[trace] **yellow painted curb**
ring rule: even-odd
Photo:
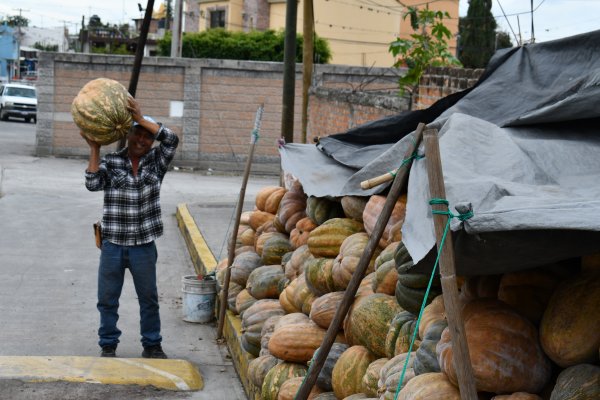
[[[38,356],[1,356],[0,361],[0,379],[17,379],[30,382],[59,381],[110,384],[151,386],[163,389],[178,391],[195,391],[203,388],[203,379],[197,368],[186,360],[119,358],[83,357],[57,356],[46,357]]]
[[[216,267],[217,261],[207,244],[190,213],[186,204],[178,204],[176,215],[179,227],[187,246],[194,267],[197,274],[205,275],[213,271]]]

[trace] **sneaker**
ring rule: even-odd
[[[101,357],[116,357],[116,347],[114,346],[103,346],[101,352]]]
[[[166,359],[168,358],[166,354],[164,352],[160,344],[156,345],[144,347],[142,354],[142,357],[145,358],[162,359]]]

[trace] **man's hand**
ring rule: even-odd
[[[100,144],[87,138],[81,130],[80,133],[80,134],[84,140],[85,140],[92,151],[96,150],[99,151],[101,146]]]
[[[135,122],[140,123],[140,121],[144,120],[139,104],[129,93],[128,100],[128,104],[127,109],[131,112],[132,118]]]

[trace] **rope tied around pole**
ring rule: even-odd
[[[417,150],[414,151],[411,156],[403,160],[401,164],[396,170],[390,171],[389,172],[394,178],[402,167],[403,168],[406,164],[407,165],[414,160],[418,160],[423,158],[426,156],[423,154],[418,154]]]
[[[471,210],[464,213],[453,214],[449,209],[445,211],[437,210],[432,210],[432,214],[437,215],[447,215],[448,218],[438,250],[437,255],[423,300],[414,330],[412,335],[411,340],[400,378],[395,393],[394,400],[397,400],[404,378],[408,365],[411,353],[426,304],[439,261],[442,249],[450,227],[451,221],[454,217],[463,222],[475,216]],[[446,199],[434,198],[429,201],[429,205],[445,205],[448,209],[449,203]]]

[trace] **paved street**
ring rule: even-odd
[[[35,125],[11,121],[0,124],[0,356],[98,356],[97,335],[98,314],[95,306],[97,265],[99,253],[94,245],[91,224],[101,215],[102,193],[90,193],[84,188],[83,173],[87,161],[78,159],[36,158],[33,154],[35,142]],[[204,378],[205,390],[194,393],[177,393],[147,388],[65,383],[24,383],[12,380],[0,381],[0,398],[22,399],[128,398],[245,399],[225,346],[216,346],[214,325],[189,324],[181,320],[181,277],[194,271],[174,216],[177,204],[188,203],[191,207],[224,210],[220,213],[209,213],[199,226],[203,234],[210,238],[215,256],[222,251],[225,237],[217,238],[230,222],[232,206],[237,201],[241,177],[209,176],[178,170],[167,173],[162,190],[163,220],[165,224],[165,235],[157,241],[159,255],[158,275],[164,349],[170,357],[188,360],[198,366]],[[121,302],[119,326],[123,333],[117,353],[122,357],[139,357],[142,349],[139,340],[138,307],[130,275],[127,275]],[[252,178],[247,190],[246,199],[253,199],[257,190],[264,186],[278,183],[274,178]]]

